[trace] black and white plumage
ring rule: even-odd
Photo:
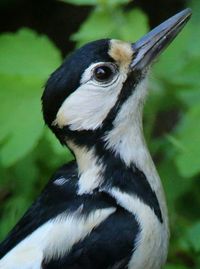
[[[56,172],[40,196],[2,243],[0,247],[0,269],[88,269],[92,268],[101,269],[160,269],[166,260],[168,244],[168,222],[166,205],[161,183],[145,143],[142,128],[142,110],[145,97],[147,92],[146,79],[148,68],[153,59],[168,45],[182,28],[191,15],[191,11],[187,9],[176,15],[156,28],[136,43],[132,44],[116,40],[105,39],[89,43],[70,56],[59,69],[54,72],[48,81],[42,98],[44,117],[45,121],[59,139],[62,144],[67,144],[75,156],[76,160],[64,166]]]

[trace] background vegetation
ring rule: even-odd
[[[74,43],[78,47],[84,43],[98,38],[111,37],[133,42],[149,30],[149,14],[151,25],[166,18],[158,15],[160,11],[155,4],[154,9],[155,19],[152,15],[152,9],[141,0],[143,11],[127,0],[66,0],[62,2],[62,10],[69,10],[73,14],[69,18],[70,31],[67,32],[62,24],[56,26],[51,34],[50,17],[45,29],[42,25],[37,32],[47,33],[42,35],[33,30],[36,26],[30,23],[29,28],[11,27],[12,33],[5,33],[6,27],[0,27],[3,32],[0,36],[0,240],[4,237],[36,197],[51,175],[60,165],[72,158],[67,150],[62,148],[53,136],[44,125],[42,117],[40,101],[44,83],[48,76],[62,61],[62,55],[66,53],[65,46],[59,41],[60,27],[65,38],[74,41],[66,43],[68,47],[68,52],[73,49]],[[187,3],[193,10],[193,18],[180,35],[163,55],[153,69],[150,80],[151,93],[145,108],[145,127],[146,137],[164,185],[168,202],[171,230],[171,238],[168,262],[165,269],[173,269],[200,268],[200,29],[200,0],[192,0]],[[0,2],[1,9],[7,12],[9,3],[11,7],[17,7],[17,1],[10,0]],[[45,21],[51,9],[45,3],[46,10]],[[11,26],[9,18],[6,22]],[[20,13],[27,13],[26,9]],[[59,17],[58,11],[54,11]],[[150,11],[145,14],[144,10]],[[177,11],[175,6],[173,12]],[[63,15],[60,8],[59,13]]]

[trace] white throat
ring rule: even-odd
[[[68,146],[72,149],[76,157],[77,165],[78,165],[79,181],[79,189],[78,194],[81,195],[84,193],[92,193],[94,189],[101,185],[102,179],[100,175],[101,170],[102,171],[103,167],[104,166],[99,163],[98,157],[95,155],[94,148],[90,150],[89,150],[85,147],[80,147],[76,145],[72,142],[67,142]]]
[[[122,159],[128,167],[133,161],[135,165],[139,164],[141,158],[143,159],[147,154],[149,158],[149,153],[146,145],[143,133],[142,117],[143,111],[143,107],[146,95],[147,89],[146,80],[143,80],[137,87],[134,91],[132,95],[128,99],[122,106],[113,124],[113,129],[106,134],[105,139],[106,144],[108,149],[112,150],[115,154],[119,154]]]
[[[153,191],[156,193],[158,201],[160,205],[163,216],[166,216],[166,224],[167,222],[167,211],[164,194],[162,186],[160,179],[153,162],[146,144],[143,132],[142,115],[145,98],[147,94],[147,81],[143,80],[141,84],[139,84],[135,91],[132,95],[123,105],[114,122],[114,127],[105,137],[105,141],[108,149],[112,150],[114,155],[119,155],[128,167],[133,164],[141,171],[144,173]]]

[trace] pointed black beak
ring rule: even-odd
[[[130,66],[131,70],[141,70],[149,65],[173,40],[182,29],[189,19],[192,13],[190,8],[184,10],[173,16],[155,28],[143,37],[138,41],[132,45],[133,53],[133,58],[132,62]]]

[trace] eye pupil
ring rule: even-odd
[[[110,67],[106,66],[101,66],[97,67],[94,71],[94,75],[96,80],[99,81],[103,81],[101,82],[109,80],[113,74],[113,70]]]

